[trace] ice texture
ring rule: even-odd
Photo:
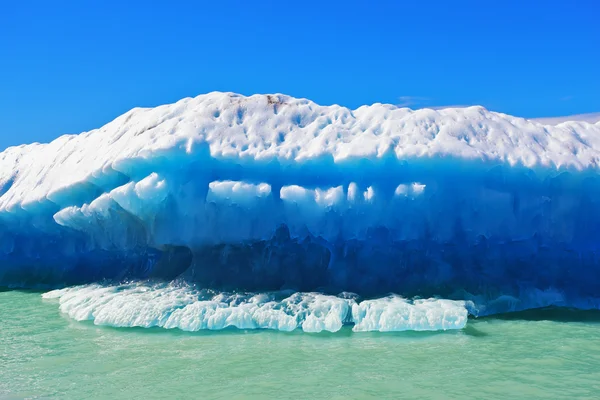
[[[308,100],[281,95],[242,96],[230,93],[210,93],[153,109],[133,109],[98,130],[61,137],[50,143],[11,147],[0,154],[0,286],[52,287],[108,280],[179,278],[212,289],[254,291],[291,290],[334,294],[348,290],[372,298],[394,293],[407,297],[472,299],[491,313],[535,304],[594,305],[600,283],[599,233],[600,225],[600,123],[568,122],[549,125],[486,110],[481,107],[412,110],[378,103],[353,110],[338,106],[320,106]],[[364,325],[382,316],[372,310]]]
[[[143,282],[110,286],[96,284],[72,287],[49,292],[42,295],[46,299],[59,299],[61,312],[78,321],[92,320],[94,324],[118,327],[160,327],[168,329],[178,328],[185,331],[220,330],[232,327],[240,329],[269,329],[283,331],[301,330],[310,334],[324,331],[338,332],[344,324],[353,325],[356,332],[371,331],[428,331],[461,329],[466,325],[468,314],[465,302],[437,299],[419,300],[412,302],[397,296],[359,302],[352,296],[333,296],[316,293],[228,293],[203,290],[184,284],[154,284]]]

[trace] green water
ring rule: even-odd
[[[353,333],[346,328],[335,334],[286,333],[269,331],[236,331],[189,333],[173,330],[99,327],[89,323],[75,322],[60,314],[56,302],[41,299],[40,293],[0,292],[0,399],[27,398],[64,398],[68,399],[115,398],[139,399],[160,398],[235,399],[325,399],[400,398],[433,399],[467,398],[471,399],[600,398],[600,318],[598,314],[554,312],[521,314],[515,318],[470,320],[466,328],[460,331],[433,333]]]

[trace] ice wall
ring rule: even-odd
[[[335,293],[346,289],[369,297],[393,292],[408,296],[442,295],[453,298],[509,296],[518,299],[536,291],[558,292],[564,305],[594,297],[600,281],[600,263],[597,243],[600,221],[599,195],[600,123],[568,122],[551,126],[485,110],[481,107],[438,110],[414,110],[379,104],[351,110],[338,106],[322,107],[307,100],[278,95],[244,97],[229,93],[213,93],[151,109],[134,109],[98,130],[62,137],[52,142],[10,148],[0,154],[0,284],[19,286],[56,286],[107,279],[150,278],[171,279],[179,277],[219,289],[273,290],[286,289]]]

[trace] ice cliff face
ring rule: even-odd
[[[562,303],[570,304],[594,297],[600,284],[598,245],[600,222],[600,123],[567,122],[551,126],[485,110],[480,107],[419,111],[379,104],[351,110],[337,106],[322,107],[307,100],[278,95],[241,96],[229,93],[213,93],[151,109],[134,109],[97,130],[58,138],[51,143],[12,147],[0,154],[0,284],[18,286],[61,285],[107,279],[180,277],[219,289],[352,291],[369,296],[395,291],[404,295],[441,295],[460,298],[480,295],[521,299],[534,291],[552,291]]]

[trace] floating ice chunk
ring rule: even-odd
[[[187,331],[210,330],[219,330],[231,327],[242,329],[271,329],[283,331],[290,331],[300,328],[306,332],[339,331],[350,309],[348,301],[337,297],[311,293],[296,293],[287,297],[280,294],[229,294],[197,289],[184,285],[147,285],[142,283],[114,286],[88,285],[47,292],[42,296],[47,299],[59,299],[61,311],[77,321],[92,320],[95,324],[119,327],[153,327],[176,328]]]
[[[463,328],[467,324],[468,312],[463,301],[457,301],[437,299],[416,300],[412,302],[398,296],[389,296],[389,297],[373,300],[369,300],[353,304],[352,309],[352,317],[355,324],[353,331],[379,331],[383,332],[412,330],[417,331],[427,331],[457,329]]]
[[[291,295],[282,293],[240,294],[221,293],[208,290],[200,290],[190,286],[173,284],[151,285],[143,283],[112,286],[92,285],[75,287],[48,292],[42,296],[46,299],[59,299],[60,311],[79,321],[90,320],[96,324],[120,327],[161,327],[169,329],[176,328],[187,331],[218,330],[233,327],[240,329],[270,329],[284,331],[302,330],[306,332],[317,333],[323,331],[338,332],[346,322],[355,322],[354,331],[384,331],[461,329],[467,323],[467,312],[464,302],[445,300],[417,300],[411,302],[396,296],[357,303],[352,296],[339,297],[315,293],[295,293]]]
[[[323,331],[336,332],[341,329],[350,310],[350,301],[336,297],[316,294],[310,294],[305,301],[307,309],[307,315],[302,324],[302,330],[306,332],[311,332],[315,333]]]

